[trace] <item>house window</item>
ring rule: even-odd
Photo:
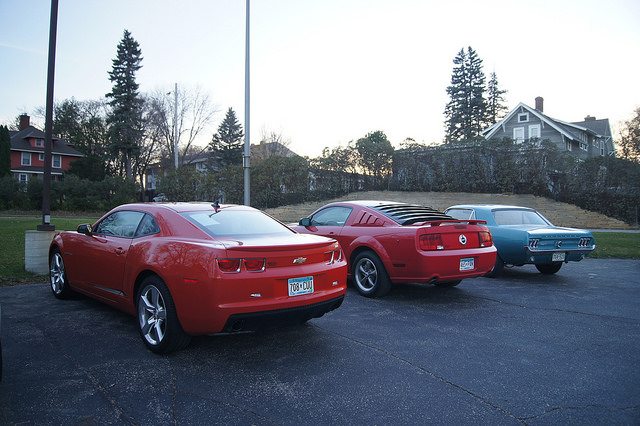
[[[572,151],[572,145],[571,141],[566,141],[566,150],[568,151]]]
[[[518,114],[518,123],[528,122],[529,120],[529,113],[522,113]]]
[[[604,146],[604,142],[601,146],[600,151],[600,155],[603,156],[605,155]]]
[[[513,139],[515,143],[519,144],[523,142],[524,140],[524,127],[517,127],[513,129]]]
[[[540,124],[535,124],[537,125],[530,125],[529,128],[529,139],[540,138]]]
[[[61,156],[59,155],[52,155],[52,167],[55,168],[61,168]]]
[[[38,147],[44,147],[44,140],[42,139],[36,139],[35,142],[35,146]]]
[[[28,174],[20,173],[19,176],[19,182],[23,184],[26,184],[28,181]]]
[[[22,152],[21,155],[21,165],[26,166],[30,166],[31,164],[31,153],[26,152]]]
[[[42,153],[40,153],[39,156],[39,161],[44,161],[44,156],[46,156]]]
[[[587,151],[587,144],[582,142],[580,144],[580,149],[586,151]]]

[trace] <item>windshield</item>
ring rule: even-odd
[[[224,209],[215,214],[209,211],[187,212],[181,213],[185,218],[213,237],[222,236],[275,235],[290,235],[293,231],[260,211],[254,210],[232,210]]]
[[[497,225],[551,225],[548,221],[537,212],[532,210],[511,209],[513,210],[496,210],[492,212]]]

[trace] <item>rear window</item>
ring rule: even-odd
[[[211,236],[236,236],[259,235],[288,235],[294,232],[277,221],[263,213],[256,210],[234,210],[224,209],[216,213],[209,211],[187,212],[180,213],[181,215]]]
[[[543,218],[540,214],[535,211],[529,210],[522,210],[515,209],[511,210],[496,210],[492,212],[497,225],[549,225],[550,223]]]
[[[450,216],[456,219],[463,220],[468,220],[475,219],[475,215],[473,210],[471,209],[447,209],[445,213]]]

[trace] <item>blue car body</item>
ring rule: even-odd
[[[571,261],[579,261],[595,249],[595,239],[590,231],[578,229],[555,226],[534,209],[516,206],[496,205],[473,205],[456,205],[448,208],[445,213],[458,219],[474,219],[486,221],[492,235],[494,243],[498,251],[499,258],[496,265],[500,267],[499,262],[509,265],[521,266],[527,264],[534,264],[542,273],[556,273],[562,264]]]

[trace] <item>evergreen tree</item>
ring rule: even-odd
[[[136,73],[141,67],[142,57],[138,42],[132,37],[130,32],[125,29],[123,37],[117,47],[117,55],[113,62],[112,71],[109,72],[109,79],[113,84],[112,91],[105,96],[110,99],[109,104],[112,110],[108,117],[110,146],[113,153],[120,155],[125,175],[128,179],[133,179],[132,160],[140,153],[140,144],[143,134],[143,126],[142,111],[143,101],[138,92],[139,85],[135,82]]]
[[[487,104],[485,96],[485,76],[483,70],[482,60],[472,48],[468,47],[466,53],[463,48],[454,59],[454,67],[452,72],[451,85],[446,88],[450,99],[445,108],[445,124],[446,128],[445,143],[464,141],[469,141],[478,138],[486,123],[486,116]]]
[[[10,136],[8,128],[5,126],[0,126],[0,177],[8,176],[11,174],[10,155]]]
[[[497,121],[503,117],[503,113],[507,111],[507,107],[505,104],[505,100],[503,95],[508,92],[505,90],[501,90],[498,84],[496,73],[492,71],[487,87],[487,125],[495,124]]]
[[[209,145],[209,149],[215,156],[219,158],[222,166],[242,164],[243,140],[244,135],[242,127],[238,121],[235,113],[233,109],[229,108],[224,119],[220,125],[217,132],[213,135],[212,140]]]

